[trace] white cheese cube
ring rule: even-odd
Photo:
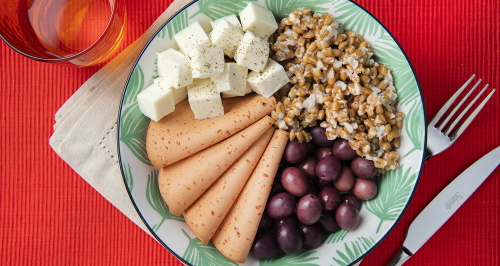
[[[240,44],[237,49],[235,54],[234,59],[238,64],[246,67],[254,71],[261,71],[265,66],[267,60],[269,56],[269,46],[267,42],[261,38],[249,31],[247,31],[242,39]]]
[[[173,49],[169,49],[158,54],[157,63],[158,75],[176,89],[184,87],[192,83],[193,81],[191,70],[191,63],[188,57],[177,51]]]
[[[176,42],[180,49],[185,55],[189,55],[189,52],[193,49],[196,44],[210,43],[211,42],[204,30],[201,26],[197,20],[195,22],[182,30],[173,36]]]
[[[197,44],[191,51],[189,55],[191,59],[191,70],[193,78],[200,78],[200,79],[218,76],[223,72],[224,66],[224,55],[222,47],[220,44]]]
[[[247,82],[253,91],[267,98],[271,96],[282,87],[290,81],[282,65],[278,63],[271,59],[269,59],[266,64],[264,70],[260,73],[256,71],[252,71],[248,76]]]
[[[216,117],[224,115],[224,111],[220,95],[217,91],[216,87],[209,78],[205,79],[199,79],[195,80],[192,84],[188,86],[188,99],[191,108],[194,114],[196,119],[204,119]]]
[[[246,81],[248,74],[248,69],[235,63],[224,63],[224,70],[221,75],[212,78],[212,82],[217,86],[217,90],[219,93],[223,92],[228,95],[241,96],[245,95],[246,87]]]
[[[211,25],[212,21],[209,17],[205,16],[198,16],[196,19],[200,25],[206,33],[210,32],[213,28]]]
[[[233,58],[236,51],[244,35],[243,31],[232,25],[224,19],[218,23],[211,33],[211,37],[212,43],[216,43],[221,44],[224,52],[229,57]]]
[[[229,94],[228,94],[224,92],[222,94],[222,98],[228,98],[237,97],[237,95]],[[249,85],[248,86],[248,82],[247,82],[245,91],[245,95],[253,92]]]
[[[268,10],[253,3],[249,3],[239,14],[240,16],[242,27],[244,31],[251,31],[260,37],[266,40],[272,34],[278,29],[278,25],[271,11]]]
[[[172,92],[174,99],[174,103],[177,104],[187,98],[187,86],[177,89],[176,89],[173,87],[166,81],[163,78],[159,77],[154,80],[154,84],[156,84],[163,88],[167,88],[172,90]]]
[[[162,118],[167,115],[173,112],[175,109],[174,97],[171,89],[163,88],[156,84],[152,84],[137,95],[138,104],[140,110],[144,115],[157,122]]]
[[[243,30],[239,20],[235,14],[230,14],[232,15],[225,16],[210,22],[211,25],[213,29],[215,29],[218,23],[222,21],[223,20],[225,20],[234,26],[240,29],[241,30]]]

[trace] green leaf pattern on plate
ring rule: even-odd
[[[167,24],[167,28],[170,41],[171,40],[175,34],[183,29],[188,26],[188,9],[186,9],[180,13]],[[165,28],[162,29],[165,30]]]
[[[343,13],[340,15],[335,17],[336,20],[343,20],[342,26],[346,29],[350,30],[354,30],[364,36],[368,35],[375,36],[382,36],[384,31],[381,25],[371,16],[355,5],[349,1],[343,0],[333,0],[332,3],[333,8],[338,12]]]
[[[166,28],[164,28],[166,27],[162,28],[160,32],[156,35],[156,38],[159,38],[164,39],[166,35]]]
[[[311,261],[319,259],[316,257],[310,257],[318,251],[303,250],[299,252],[294,254],[286,254],[282,252],[272,259],[268,260],[263,260],[259,261],[259,265],[264,266],[264,265],[269,266],[284,266],[295,265],[312,266],[316,266],[319,264],[310,263]]]
[[[158,78],[158,70],[157,63],[158,61],[157,56],[154,63],[155,66],[154,71],[155,74],[151,77],[153,80],[157,78]]]
[[[125,164],[122,164],[122,167],[124,171],[124,175],[126,183],[127,186],[130,191],[130,193],[133,189],[133,180],[132,173],[130,168],[130,164],[127,165],[128,167],[125,166]]]
[[[132,93],[125,95],[124,104],[129,104],[122,112],[122,118],[120,122],[120,141],[124,143],[139,160],[145,164],[152,165],[147,155],[146,146],[146,139],[147,129],[150,122],[150,119],[143,115],[140,111],[137,101],[137,94],[141,91],[144,86],[144,74],[140,66],[138,65],[131,77],[127,90],[130,89]]]
[[[348,231],[341,229],[341,230],[335,233],[330,234],[329,238],[328,236],[327,244],[337,243],[338,242],[342,240],[344,240],[345,237],[348,233]]]
[[[202,13],[212,20],[218,19],[218,18],[233,14],[240,12],[243,8],[247,6],[248,2],[255,2],[258,0],[199,0],[198,3],[199,11],[192,15],[190,19],[201,13]]]
[[[338,249],[336,252],[339,258],[338,259],[333,256],[333,260],[339,265],[344,266],[348,265],[352,262],[360,257],[361,255],[375,244],[375,242],[372,238],[358,237],[356,241],[350,241],[351,246],[344,242],[345,254]]]
[[[413,72],[404,55],[400,48],[396,44],[388,33],[385,33],[382,38],[377,39],[374,49],[375,53],[375,59],[392,69],[391,73],[392,73],[394,80],[394,86],[396,87],[398,94],[398,102],[402,105],[406,105],[417,98],[419,95],[419,91],[416,80],[414,77]]]
[[[144,85],[144,74],[142,68],[138,64],[132,75],[129,81],[127,88],[127,92],[125,96],[123,104],[126,105],[132,104],[137,102],[136,96],[137,96],[139,92],[143,89]]]
[[[182,231],[186,236],[189,240],[188,246],[183,256],[183,258],[193,265],[216,266],[225,266],[238,265],[238,263],[232,261],[227,258],[223,255],[217,250],[212,242],[210,242],[206,245],[200,240],[196,237],[191,238],[183,229]]]
[[[313,0],[309,1],[297,0],[278,0],[274,1],[266,0],[267,9],[271,10],[276,18],[281,19],[288,16],[292,11],[298,8],[309,8],[314,11],[319,12],[324,12],[328,10],[327,8],[319,6],[330,2],[329,0]]]
[[[180,13],[179,14],[179,15],[175,17],[164,27],[161,30],[156,36],[156,38],[159,38],[164,39],[166,35],[166,34],[168,30],[168,35],[170,40],[172,40],[174,34],[187,27],[188,23],[188,9],[186,9]]]
[[[384,221],[393,221],[401,214],[412,191],[413,185],[417,177],[417,173],[410,174],[411,167],[404,171],[403,166],[398,169],[387,173],[376,178],[378,185],[378,195],[373,199],[365,201],[365,205],[368,211],[369,211],[376,215],[380,220],[376,233],[380,230],[381,226]]]
[[[426,130],[425,126],[425,122],[423,116],[422,105],[415,101],[410,110],[406,115],[406,118],[404,124],[409,137],[414,146],[414,148],[407,153],[404,157],[408,156],[408,155],[417,150],[422,150],[424,142],[423,137],[424,133],[422,132]]]
[[[176,216],[170,212],[168,206],[163,199],[160,192],[158,184],[158,180],[159,170],[155,169],[148,175],[148,179],[146,193],[147,200],[149,204],[162,218],[160,222],[152,226],[152,229],[156,232],[161,226],[165,220],[174,220],[184,222],[183,216]]]

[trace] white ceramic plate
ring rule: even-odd
[[[397,150],[401,156],[399,169],[378,178],[379,192],[376,198],[363,203],[360,226],[356,230],[349,232],[343,230],[325,237],[325,241],[319,248],[312,250],[304,250],[296,254],[281,255],[271,260],[256,260],[250,254],[245,265],[351,265],[358,261],[376,247],[392,229],[404,212],[413,195],[422,170],[426,137],[425,109],[418,82],[411,65],[401,47],[383,25],[373,16],[357,4],[346,0],[260,0],[255,3],[271,10],[278,19],[284,17],[296,8],[307,7],[322,13],[329,12],[346,30],[356,30],[369,42],[375,51],[376,59],[391,68],[399,98],[397,109],[405,113],[404,129],[400,138],[401,145]],[[140,113],[135,95],[151,84],[157,75],[156,64],[156,53],[171,48],[177,48],[173,35],[196,20],[204,27],[210,25],[208,21],[230,14],[235,14],[245,7],[249,1],[233,0],[206,0],[193,2],[179,12],[161,28],[145,47],[134,66],[126,84],[119,112],[118,143],[119,158],[123,177],[131,199],[136,209],[146,225],[159,242],[185,264],[200,265],[238,265],[225,257],[211,244],[205,245],[193,234],[185,223],[183,217],[177,217],[170,213],[159,192],[157,183],[159,171],[154,169],[147,156],[145,145],[146,133],[150,120]]]

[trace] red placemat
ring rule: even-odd
[[[99,67],[76,69],[28,60],[11,50],[2,42],[0,46],[0,160],[1,165],[0,198],[0,265],[182,265],[169,252],[131,222],[95,191],[55,154],[47,142],[53,131],[54,113]],[[500,86],[500,9],[496,0],[472,1],[460,0],[420,1],[358,0],[360,4],[377,17],[394,35],[406,52],[414,67],[423,90],[428,120],[432,117],[460,85],[473,73],[494,87]],[[499,201],[500,171],[497,169],[451,219],[405,265],[500,265]],[[497,92],[468,129],[452,147],[426,163],[419,185],[411,204],[400,222],[382,243],[363,261],[362,265],[385,265],[401,246],[406,228],[431,199],[469,165],[500,144],[499,97]],[[143,33],[172,1],[151,0],[146,2],[127,0],[128,22],[125,44],[130,44]]]

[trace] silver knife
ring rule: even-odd
[[[472,165],[457,177],[434,198],[416,218],[412,223],[408,229],[403,246],[398,253],[387,265],[390,266],[400,266],[405,262],[423,246],[432,236],[462,205],[494,170],[500,163],[500,147],[497,147]]]

